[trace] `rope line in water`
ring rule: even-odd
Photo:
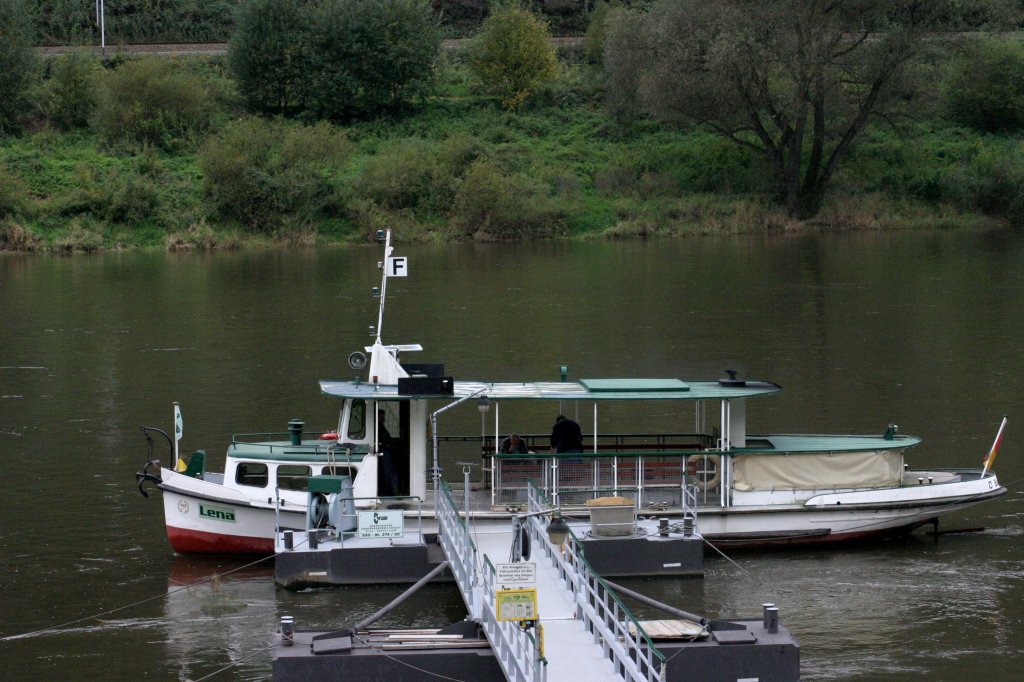
[[[189,682],[202,682],[211,678],[236,666],[245,661],[269,650],[273,648],[274,644],[269,646],[259,649],[226,666],[195,680],[189,680]]]
[[[178,587],[164,593],[140,600],[129,604],[92,615],[30,632],[7,636],[0,638],[0,642],[31,637],[48,632],[59,630],[85,621],[96,620],[104,616],[128,609],[155,600],[168,597],[179,592],[216,580],[221,577],[258,564],[274,558],[276,554],[272,554],[249,563],[189,584]]]

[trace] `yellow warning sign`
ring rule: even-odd
[[[498,621],[522,621],[538,619],[537,595],[536,589],[516,589],[512,590],[496,590],[496,613]]]

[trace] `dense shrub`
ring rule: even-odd
[[[131,225],[136,225],[153,216],[159,207],[160,199],[156,185],[153,180],[137,172],[119,173],[112,179],[106,213],[107,218],[111,221]]]
[[[196,136],[211,128],[217,109],[217,104],[204,80],[177,67],[175,61],[156,57],[148,57],[128,61],[106,75],[100,88],[97,112],[97,124],[111,139],[126,138],[137,142],[153,144],[164,149],[172,149],[193,141]]]
[[[335,177],[351,146],[341,131],[326,123],[309,126],[269,122],[259,119],[248,119],[229,126],[219,135],[209,140],[200,152],[199,162],[204,172],[204,190],[221,216],[238,221],[250,229],[269,232],[304,226],[323,214],[336,199]]]
[[[544,19],[515,4],[507,4],[498,8],[484,23],[479,33],[474,39],[470,48],[470,68],[486,90],[498,96],[505,107],[515,110],[541,84],[555,77],[557,70],[557,60],[555,50],[551,42],[547,23]]]
[[[522,175],[507,173],[488,159],[479,159],[471,165],[459,185],[454,205],[453,224],[464,234],[473,235],[478,238],[511,239],[554,235],[564,231],[565,213],[547,196],[539,185]]]
[[[963,209],[980,211],[987,214],[1003,216],[1017,224],[1024,224],[1024,146],[1016,140],[1005,144],[986,146],[941,174],[938,181],[942,198]]]
[[[101,68],[96,59],[85,53],[73,52],[54,59],[50,66],[50,75],[44,84],[40,105],[45,116],[52,124],[62,129],[82,128],[87,126],[96,106],[97,98],[96,89],[101,72]]]
[[[955,62],[952,74],[946,86],[946,105],[950,116],[957,124],[988,132],[1010,132],[1024,129],[1024,47],[1017,40],[995,39],[984,39],[972,47],[966,55]]]
[[[41,238],[30,229],[12,221],[0,221],[0,251],[30,252],[40,250],[43,246]]]
[[[30,88],[37,77],[38,61],[33,47],[33,38],[29,14],[24,0],[1,0],[0,5],[0,134],[11,131],[24,110]]]

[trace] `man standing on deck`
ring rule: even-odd
[[[401,495],[399,476],[392,454],[392,438],[385,425],[385,413],[382,409],[377,412],[377,441],[381,454],[381,465],[380,469],[383,474],[384,481],[389,489],[389,494],[393,496]]]
[[[582,434],[582,430],[578,423],[573,420],[569,419],[563,415],[559,415],[553,427],[550,439],[552,451],[556,453],[582,453],[583,449]]]

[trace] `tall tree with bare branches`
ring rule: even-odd
[[[771,190],[792,217],[805,218],[815,215],[842,159],[872,116],[888,114],[905,99],[908,69],[937,21],[949,21],[949,11],[942,0],[662,0],[645,9],[625,11],[611,21],[605,52],[609,99],[617,113],[645,112],[664,119],[702,124],[762,156],[769,170]]]

